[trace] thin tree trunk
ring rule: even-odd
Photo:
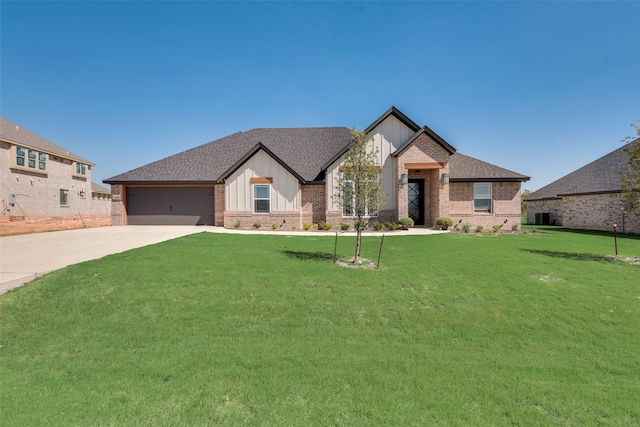
[[[356,221],[357,227],[356,225],[357,233],[357,237],[356,250],[354,259],[354,263],[358,264],[361,262],[360,258],[361,238],[361,218],[358,218],[357,223]]]

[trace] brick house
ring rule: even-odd
[[[332,196],[336,184],[341,177],[340,168],[350,141],[350,129],[337,128],[261,128],[233,134],[104,180],[112,186],[112,224],[204,224],[228,227],[250,227],[255,221],[268,226],[276,223],[286,228],[325,221],[337,226],[340,222],[352,222],[352,217],[341,209]],[[417,225],[434,226],[438,216],[449,216],[457,223],[488,226],[510,223],[520,224],[521,209],[520,186],[528,177],[458,153],[452,146],[426,126],[420,127],[393,106],[364,130],[373,138],[372,145],[378,149],[381,178],[385,195],[385,206],[370,221],[395,221],[404,217],[412,217]]]
[[[91,171],[93,163],[3,118],[0,118],[0,187],[2,202],[2,217],[25,217],[29,218],[46,217],[69,217],[78,215],[110,215],[111,202],[110,190],[91,181]]]
[[[525,199],[527,203],[527,223],[532,224],[541,224],[560,225],[566,228],[577,229],[591,229],[611,231],[616,223],[619,227],[618,231],[640,233],[640,215],[625,215],[623,196],[621,185],[621,178],[627,167],[628,157],[626,150],[632,142],[567,175],[532,193]]]

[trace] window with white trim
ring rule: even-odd
[[[270,184],[254,184],[253,189],[253,195],[254,213],[270,213]]]
[[[492,213],[492,183],[474,183],[474,213]]]

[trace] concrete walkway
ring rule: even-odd
[[[200,232],[243,234],[260,234],[306,236],[335,236],[335,232],[260,230],[239,230],[205,226],[126,226],[122,227],[104,227],[40,233],[0,237],[0,295],[49,272],[74,264],[103,257],[110,254],[121,252]],[[382,235],[395,236],[443,233],[443,231],[420,228],[414,228],[405,231],[385,232],[375,232],[365,231],[363,235]],[[347,232],[340,235],[355,235],[355,232]]]

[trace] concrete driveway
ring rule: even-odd
[[[8,236],[0,238],[0,294],[26,283],[43,274],[77,263],[100,258],[105,256],[203,231],[208,227],[186,226],[128,226],[126,227],[103,227]]]
[[[244,234],[260,234],[308,236],[335,236],[335,232],[260,230],[239,230],[208,226],[125,226],[121,227],[103,227],[39,233],[0,237],[0,295],[49,272],[74,264],[103,257],[110,254],[121,252],[200,232]],[[422,235],[443,233],[443,231],[417,227],[409,230],[391,233],[390,235]],[[372,234],[379,235],[384,232],[368,232],[363,235]],[[355,232],[351,231],[340,234],[355,235]]]

